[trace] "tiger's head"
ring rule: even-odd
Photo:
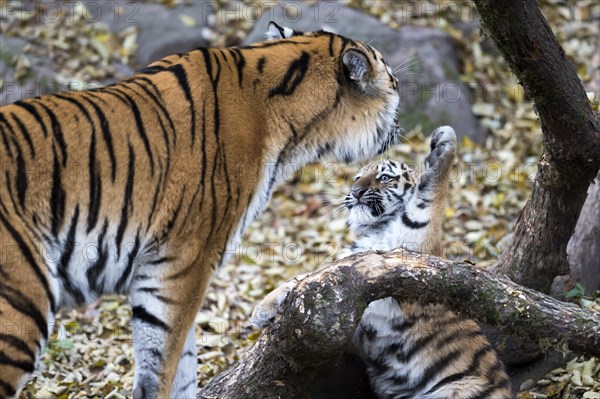
[[[404,210],[405,204],[413,194],[416,186],[416,178],[413,170],[405,164],[391,160],[383,160],[364,166],[356,176],[350,191],[345,198],[344,203],[349,211],[349,222],[351,229],[357,231],[371,227],[380,226],[394,219],[398,214]]]
[[[262,48],[275,49],[275,58],[266,60],[265,74],[270,73],[266,95],[268,100],[265,104],[280,126],[291,131],[292,136],[286,144],[297,149],[295,160],[305,155],[303,161],[328,160],[349,163],[368,159],[383,152],[398,140],[397,111],[399,103],[398,82],[381,54],[370,45],[328,32],[322,31],[306,33],[283,27],[271,22],[266,36],[269,40],[250,46],[258,51]]]

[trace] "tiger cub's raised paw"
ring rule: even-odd
[[[447,167],[449,162],[452,162],[456,154],[457,142],[457,138],[454,129],[449,126],[442,126],[435,129],[433,133],[432,133],[430,145],[431,150],[425,161],[426,169],[438,169]]]
[[[290,280],[269,293],[254,309],[251,316],[250,323],[259,328],[263,328],[270,324],[278,313],[281,305],[288,295],[290,291],[292,291],[298,281],[295,280]]]

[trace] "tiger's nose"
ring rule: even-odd
[[[363,188],[359,188],[357,189],[352,189],[351,192],[352,196],[357,199],[360,199],[364,194],[367,190]]]

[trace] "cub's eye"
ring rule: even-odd
[[[355,181],[359,179],[361,177],[359,176],[355,176],[354,179]]]
[[[390,177],[387,175],[383,175],[379,177],[379,181],[383,183],[386,183],[390,181]]]

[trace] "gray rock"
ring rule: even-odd
[[[53,78],[56,73],[56,69],[52,61],[46,58],[28,54],[27,58],[31,64],[29,73],[18,82],[15,77],[14,60],[23,54],[28,41],[22,38],[0,35],[0,79],[4,80],[0,92],[0,105],[14,102],[24,98],[29,98],[38,96],[42,94],[49,94],[61,90],[59,86]]]
[[[587,293],[593,293],[597,290],[600,290],[600,172],[589,187],[586,200],[583,206],[573,234],[567,246],[567,254],[570,267],[570,274],[565,276],[557,276],[554,281],[552,287],[552,292],[557,295],[561,296],[574,287],[577,282],[582,283]]]
[[[385,55],[387,63],[393,68],[400,65],[407,70],[396,74],[400,82],[399,88],[401,99],[400,122],[404,129],[409,130],[420,123],[425,133],[431,132],[437,125],[448,124],[452,126],[460,137],[468,136],[476,142],[483,142],[484,132],[471,110],[470,93],[468,89],[459,79],[459,71],[456,51],[449,35],[438,29],[409,26],[394,30],[381,23],[378,19],[357,10],[345,7],[336,2],[317,2],[311,6],[297,1],[286,1],[263,13],[246,40],[246,44],[262,40],[270,20],[300,31],[311,31],[324,29],[370,43]]]
[[[0,33],[0,79],[4,79],[11,71],[11,67],[12,63],[14,57],[22,54],[27,43],[28,42],[24,39],[16,37],[9,37]]]
[[[215,14],[213,2],[206,0],[195,0],[187,4],[181,4],[173,8],[168,8],[161,4],[143,3],[139,2],[84,0],[85,5],[89,10],[90,22],[98,22],[106,24],[111,31],[119,32],[126,28],[134,26],[138,27],[136,62],[141,66],[146,66],[152,62],[172,54],[183,52],[187,52],[199,47],[206,46],[207,42],[202,37],[202,30],[209,22],[209,18]],[[180,19],[181,14],[195,18],[197,22],[195,26],[185,26]],[[120,6],[120,13],[115,4]]]

